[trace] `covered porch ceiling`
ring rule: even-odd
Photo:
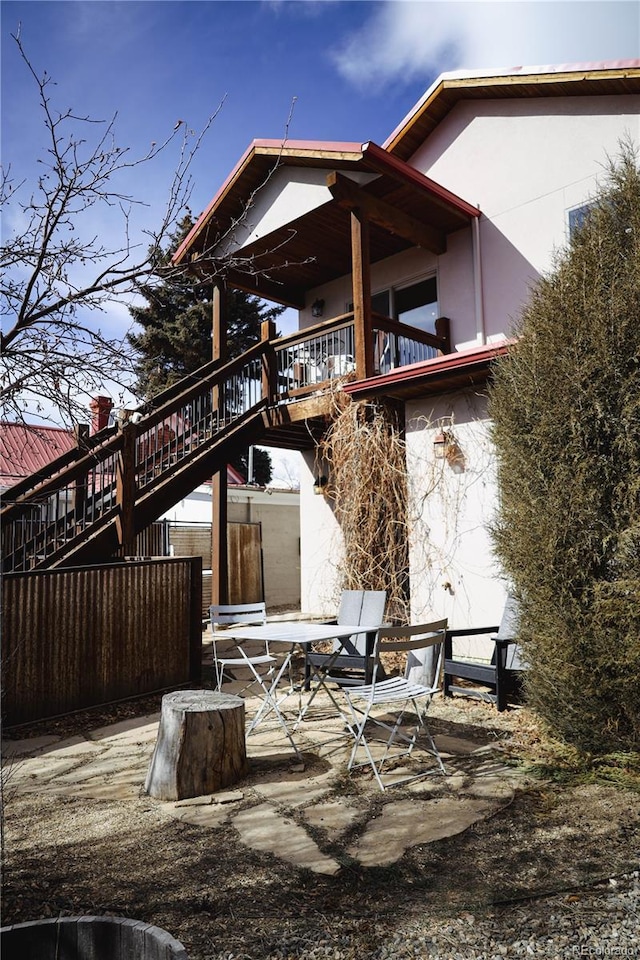
[[[446,252],[447,235],[466,226],[480,214],[478,209],[374,144],[254,141],[174,255],[174,264],[189,264],[203,280],[211,282],[221,275],[231,285],[273,301],[301,309],[307,305],[307,291],[352,272],[351,211],[357,209],[367,217],[370,227],[370,262],[375,263],[416,245],[437,254]],[[327,201],[248,244],[221,258],[220,248],[251,215],[252,202],[274,174],[285,167],[314,168],[326,171]],[[349,174],[370,174],[366,183],[358,183]]]

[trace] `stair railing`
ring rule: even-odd
[[[265,350],[264,343],[257,343],[241,356],[222,366],[217,361],[207,364],[184,381],[164,391],[105,436],[104,430],[98,443],[88,442],[90,449],[73,451],[53,463],[51,476],[32,485],[25,483],[7,492],[11,499],[1,512],[4,570],[19,571],[45,565],[71,545],[90,537],[96,526],[116,522],[120,525],[119,540],[124,543],[131,538],[131,519],[136,500],[161,481],[163,476],[187,458],[193,459],[198,448],[210,442],[220,431],[245,417],[262,404],[262,378]]]

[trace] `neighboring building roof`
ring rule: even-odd
[[[43,426],[29,426],[1,421],[0,426],[0,484],[4,487],[10,486],[24,478],[40,472],[48,464],[70,450],[75,446],[75,439],[72,433],[62,428]]]
[[[29,476],[40,473],[45,477],[48,464],[76,446],[73,433],[63,428],[20,424],[0,421],[0,486],[6,488]],[[246,483],[244,478],[233,466],[227,465],[227,479],[229,484],[240,485]]]
[[[514,340],[503,340],[498,342],[481,345],[465,350],[436,357],[428,360],[397,368],[388,373],[367,379],[343,384],[342,390],[357,400],[381,395],[406,399],[416,395],[422,397],[430,393],[436,393],[469,385],[482,383],[486,380],[492,361],[506,353]]]
[[[511,68],[504,70],[458,71],[441,74],[383,144],[384,149],[406,162],[456,104],[461,100],[608,95],[640,93],[640,59]]]

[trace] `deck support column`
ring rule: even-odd
[[[116,520],[116,527],[119,545],[123,548],[124,555],[135,555],[135,539],[136,535],[135,518],[136,488],[135,464],[136,441],[137,437],[136,424],[126,421],[121,427],[121,446],[117,456],[116,471],[116,501],[118,509]]]
[[[265,347],[263,354],[262,367],[262,397],[270,404],[277,402],[277,373],[275,351],[269,346],[270,342],[276,338],[276,323],[272,320],[266,320],[261,322],[261,339]]]
[[[228,564],[227,541],[227,472],[226,464],[212,477],[212,590],[211,603],[216,604],[228,603]],[[227,356],[227,304],[226,287],[217,284],[213,290],[213,312],[212,359],[224,362]],[[221,419],[224,414],[224,398],[217,387],[213,389],[212,401],[214,424],[217,417]]]
[[[369,222],[366,214],[362,210],[356,208],[351,211],[352,284],[353,288],[356,372],[357,379],[366,379],[374,375],[374,361],[371,298],[370,255]]]

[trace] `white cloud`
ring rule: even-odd
[[[506,0],[450,0],[443,2],[412,0],[384,0],[375,5],[373,14],[358,31],[348,36],[332,56],[338,71],[356,86],[376,92],[389,83],[401,81],[430,80],[445,70],[498,68],[631,58],[640,57],[640,14],[636,0],[562,0],[558,2]]]

